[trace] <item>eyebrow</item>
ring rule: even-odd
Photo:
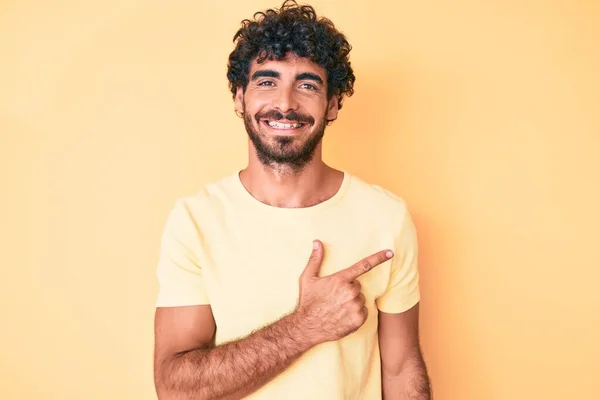
[[[316,74],[308,72],[304,72],[296,76],[296,80],[310,80],[318,82],[319,84],[323,84],[323,81],[321,77]]]
[[[280,75],[279,72],[272,70],[259,70],[252,75],[251,80],[255,80],[262,77],[267,77],[280,79]],[[308,72],[304,72],[296,75],[296,80],[310,80],[320,83],[318,84],[323,84],[322,78],[318,75],[314,73]]]
[[[260,70],[255,72],[252,76],[251,80],[255,80],[259,78],[264,77],[279,78],[280,74],[276,71],[272,70]]]

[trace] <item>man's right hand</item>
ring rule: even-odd
[[[298,303],[295,313],[303,330],[313,344],[337,340],[357,330],[366,321],[368,314],[364,296],[361,292],[361,285],[356,279],[370,270],[393,257],[393,253],[389,250],[384,250],[373,254],[345,269],[325,277],[318,277],[324,253],[323,244],[317,239],[307,265],[300,278],[300,290]]]

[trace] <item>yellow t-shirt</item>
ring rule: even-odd
[[[303,208],[280,208],[267,205],[255,199],[243,186],[237,173],[204,186],[198,193],[177,200],[166,222],[157,271],[159,283],[157,307],[211,304],[216,324],[216,344],[239,339],[293,311],[297,303],[299,278],[307,263],[314,239],[320,239],[324,245],[325,253],[320,275],[324,276],[346,268],[370,254],[389,248],[396,252],[393,259],[377,266],[359,278],[369,312],[367,321],[355,332],[337,341],[320,344],[305,353],[285,371],[246,399],[301,400],[381,399],[380,358],[377,331],[378,321],[377,310],[389,313],[405,312],[419,301],[416,231],[405,202],[398,196],[379,186],[370,184],[346,172],[340,189],[333,197],[315,206]]]

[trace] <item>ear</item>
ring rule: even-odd
[[[242,87],[238,87],[236,91],[236,93],[234,101],[235,107],[235,111],[240,114],[242,114],[244,110],[244,105],[243,101],[244,97],[244,93]]]
[[[333,121],[337,119],[338,111],[339,110],[337,96],[333,95],[329,101],[327,111],[326,120],[329,121]]]

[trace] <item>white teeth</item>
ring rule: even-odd
[[[286,124],[273,121],[269,121],[268,124],[270,126],[277,129],[292,129],[299,128],[303,125],[298,123],[296,124]]]

